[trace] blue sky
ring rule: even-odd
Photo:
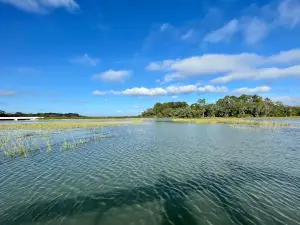
[[[212,102],[226,95],[257,94],[292,105],[300,105],[300,0],[263,1],[237,0],[206,0],[202,1],[190,0],[181,1],[173,0],[134,1],[116,0],[105,1],[91,0],[0,0],[0,109],[10,112],[76,112],[86,115],[136,115],[156,102],[179,101],[195,102],[198,98],[206,98],[208,102]]]

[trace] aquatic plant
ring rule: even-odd
[[[40,131],[40,130],[44,131],[49,132],[54,130],[63,132],[64,131],[69,129],[84,128],[100,128],[106,126],[117,126],[124,125],[137,124],[137,120],[123,120],[121,121],[73,121],[69,122],[63,121],[59,121],[39,123],[15,124],[0,124],[0,130],[35,130]]]
[[[206,124],[227,124],[229,125],[234,124],[238,124],[256,126],[275,127],[300,127],[294,124],[280,123],[271,122],[261,121],[250,120],[246,119],[236,118],[224,118],[212,117],[214,118],[210,118],[190,119],[172,119],[171,122],[178,123],[187,123]]]
[[[85,122],[77,121],[75,122],[56,122],[37,124],[38,123],[30,124],[5,124],[2,128],[6,127],[7,129],[3,131],[0,131],[0,153],[2,152],[5,157],[14,158],[20,156],[28,157],[30,155],[38,153],[55,151],[55,149],[66,150],[76,149],[93,141],[96,142],[107,136],[104,135],[104,126],[110,126],[121,125],[112,121],[108,122],[110,123],[95,121],[91,121]],[[64,140],[60,141],[56,139],[56,135],[61,133],[64,137]],[[77,131],[82,131],[81,135],[77,136]],[[127,120],[124,125],[130,124]],[[31,131],[36,128],[36,133]],[[72,132],[76,129],[76,133]],[[58,148],[54,147],[58,145]]]

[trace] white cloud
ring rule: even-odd
[[[178,96],[171,96],[172,99],[174,99],[178,98]]]
[[[90,56],[86,53],[82,56],[78,57],[76,57],[70,60],[71,63],[75,63],[82,64],[86,65],[95,66],[99,63],[99,59],[95,58],[94,58]]]
[[[274,101],[279,101],[286,105],[296,106],[300,106],[300,97],[290,96],[278,96],[270,98]]]
[[[179,79],[196,76],[211,75],[219,75],[221,76],[211,81],[218,83],[224,83],[239,79],[270,79],[288,76],[298,76],[299,72],[299,68],[298,64],[294,65],[292,64],[300,63],[300,49],[293,49],[288,51],[284,51],[274,55],[268,56],[263,56],[251,53],[231,54],[205,54],[201,56],[195,56],[183,59],[169,60],[164,60],[160,62],[151,62],[147,68],[153,70],[167,71],[169,73],[165,75],[163,82],[164,83]],[[293,66],[285,68],[282,65],[293,65]],[[280,67],[272,66],[279,63]]]
[[[116,112],[120,113],[123,111],[119,110]]]
[[[264,38],[268,35],[269,31],[268,25],[262,20],[255,17],[247,21],[247,22],[244,26],[244,37],[246,42],[250,44],[254,44],[258,42]]]
[[[259,69],[255,69],[248,71],[235,72],[227,74],[228,75],[222,76],[212,80],[211,82],[216,83],[226,83],[230,82],[234,80],[243,80],[245,79],[260,80],[275,79],[289,77],[289,76],[300,77],[300,65],[290,67],[286,68],[278,68],[276,67]]]
[[[204,39],[205,42],[215,43],[224,42],[229,42],[234,35],[238,32],[239,28],[239,22],[237,19],[233,19],[235,20],[232,20],[225,25],[223,27],[216,30],[207,35]]]
[[[52,9],[59,8],[64,8],[70,11],[76,10],[79,9],[79,5],[73,0],[0,0],[0,3],[9,4],[15,7],[24,11],[35,13],[45,13]]]
[[[127,70],[114,70],[110,69],[110,70],[103,72],[99,74],[94,75],[93,78],[98,79],[100,79],[106,81],[118,82],[122,82],[126,79],[130,77],[131,73],[131,71]]]
[[[5,90],[1,89],[3,90],[0,89],[0,96],[12,96],[16,95],[16,92],[15,92],[11,90]]]
[[[105,95],[109,92],[103,92],[96,90],[91,93],[94,95]]]
[[[183,40],[186,40],[192,38],[193,34],[194,36],[195,31],[193,29],[189,29],[185,34],[181,36],[182,41]]]
[[[219,87],[220,86],[215,87],[211,85],[207,85],[203,87],[199,87],[198,90],[201,93],[226,93],[228,92],[228,88],[223,86]]]
[[[205,55],[187,58],[182,60],[178,60],[170,66],[170,70],[176,71],[182,76],[183,74],[188,75],[207,74],[211,73],[226,72],[243,69],[250,66],[252,64],[257,63],[260,57],[254,54],[243,53],[238,55],[218,54],[207,54]]]
[[[235,35],[243,34],[244,39],[246,43],[250,44],[254,44],[262,40],[273,30],[282,27],[286,27],[293,28],[300,24],[300,0],[282,0],[280,1],[276,1],[280,4],[268,4],[264,5],[256,11],[256,15],[261,15],[259,16],[245,16],[238,18],[232,20],[222,27],[210,33],[204,37],[203,41],[211,43],[230,42]]]
[[[197,91],[197,85],[188,85],[184,86],[169,86],[164,90],[166,90],[168,94],[189,94]]]
[[[197,84],[195,85],[185,85],[181,86],[177,85],[169,86],[165,88],[162,88],[158,87],[154,88],[136,87],[127,89],[123,91],[112,91],[112,90],[105,92],[94,91],[95,95],[115,94],[119,94],[133,96],[157,96],[172,95],[172,98],[177,98],[178,96],[173,94],[181,94],[202,93],[225,93],[229,90],[225,87],[216,87],[209,85],[208,85],[204,87],[200,87],[199,88]]]
[[[174,60],[165,60],[161,62],[151,62],[146,68],[146,70],[154,71],[165,70],[169,68],[171,64],[172,65],[174,62]]]
[[[296,62],[300,62],[300,49],[291,49],[293,50],[285,51],[281,51],[279,54],[268,57],[267,62],[270,63],[288,64]]]
[[[174,80],[183,78],[186,76],[182,76],[180,73],[176,73],[177,72],[173,73],[170,73],[164,76],[164,78],[162,82],[160,83],[162,84],[170,82]]]
[[[280,24],[288,26],[292,28],[299,24],[300,22],[300,1],[298,0],[284,0],[279,4],[278,9],[279,19],[278,19]]]
[[[165,95],[168,93],[162,88],[151,88],[139,87],[141,88],[136,87],[135,88],[127,89],[123,91],[122,90],[122,94],[126,95],[139,96],[158,96]]]
[[[252,88],[245,87],[239,88],[233,91],[233,93],[238,94],[250,94],[250,95],[252,94],[265,93],[270,91],[272,89],[268,86],[262,86],[258,87]]]

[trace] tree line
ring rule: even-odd
[[[214,104],[206,104],[206,99],[199,99],[197,102],[190,105],[185,102],[178,102],[156,103],[153,108],[150,108],[144,111],[141,115],[141,117],[158,117],[162,118],[164,117],[187,118],[214,117],[277,117],[296,116],[300,116],[300,106],[289,106],[285,105],[281,102],[277,101],[273,101],[269,98],[263,98],[257,95],[246,95],[244,94],[239,97],[235,96],[225,96],[224,98],[220,99]]]
[[[53,118],[73,118],[82,117],[82,116],[76,113],[51,113],[53,112],[45,113],[34,113],[36,114],[30,113],[25,113],[19,112],[13,113],[9,113],[2,110],[0,110],[0,117],[36,117]]]

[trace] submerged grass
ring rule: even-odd
[[[132,120],[114,121],[57,121],[41,123],[28,123],[0,124],[0,152],[3,152],[4,156],[12,158],[19,157],[19,156],[26,157],[34,153],[45,151],[51,153],[53,150],[54,145],[60,145],[59,149],[64,151],[78,148],[79,147],[92,141],[96,142],[100,140],[105,136],[103,132],[104,127],[111,126],[115,126],[135,124],[139,124],[143,121],[136,119]],[[55,134],[60,134],[60,133],[66,136],[62,143],[56,140]],[[72,131],[76,130],[78,129],[82,129],[82,135],[76,137],[72,135]],[[92,136],[87,137],[83,134],[88,129],[92,134]],[[34,129],[35,133],[32,133]]]
[[[84,128],[98,128],[108,126],[117,126],[131,124],[140,124],[142,120],[140,120],[134,119],[136,120],[110,121],[74,121],[70,122],[62,121],[49,122],[39,123],[17,124],[19,123],[13,124],[0,124],[0,130],[16,130],[20,129],[25,130],[58,130],[62,131],[67,129]]]
[[[279,123],[263,121],[258,121],[245,119],[237,118],[220,118],[217,117],[213,118],[209,118],[189,119],[172,119],[172,122],[179,123],[187,123],[206,124],[226,124],[233,125],[231,124],[242,125],[258,126],[273,127],[300,127],[300,126],[293,124],[283,123]]]

